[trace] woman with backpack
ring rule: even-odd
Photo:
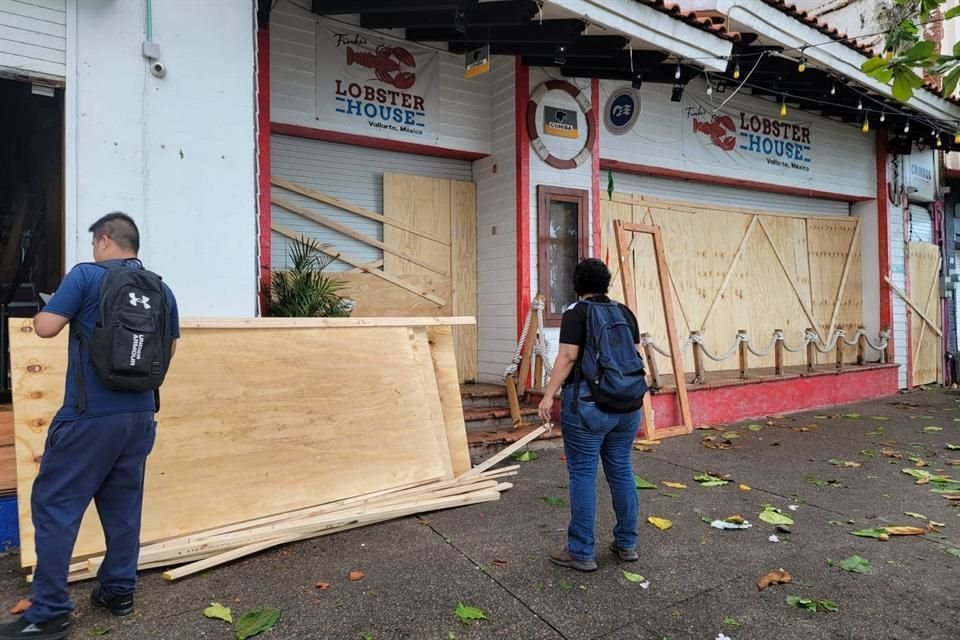
[[[640,338],[637,320],[629,308],[606,297],[612,275],[602,261],[591,257],[576,265],[573,279],[578,301],[564,312],[561,323],[559,351],[539,409],[540,418],[550,421],[555,396],[562,384],[561,407],[561,428],[568,471],[571,512],[566,547],[550,555],[550,560],[557,565],[582,571],[597,570],[595,558],[596,477],[598,462],[602,462],[606,479],[610,488],[617,520],[610,549],[622,562],[636,561],[638,502],[632,466],[632,446],[640,421],[640,410],[647,387],[643,363],[638,351]]]

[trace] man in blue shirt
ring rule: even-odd
[[[81,521],[90,501],[94,500],[105,535],[106,551],[91,598],[92,605],[108,608],[115,616],[132,613],[138,556],[145,466],[156,436],[156,400],[154,392],[115,391],[105,386],[92,367],[87,348],[81,348],[73,332],[78,328],[86,345],[99,318],[100,287],[109,267],[119,265],[133,269],[144,269],[139,259],[139,233],[135,222],[124,213],[109,213],[90,227],[95,264],[78,264],[66,276],[46,307],[34,319],[35,332],[42,338],[52,338],[71,324],[70,347],[63,405],[49,427],[39,472],[32,489],[31,503],[37,558],[32,587],[31,606],[18,621],[0,626],[0,639],[58,640],[67,636],[73,605],[67,591],[68,568]],[[178,311],[173,293],[164,285],[170,314],[169,323],[173,354],[179,334]]]

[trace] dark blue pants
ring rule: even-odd
[[[154,412],[137,412],[61,421],[56,419],[49,429],[38,475],[33,485],[31,503],[37,559],[32,586],[31,606],[23,615],[29,622],[41,622],[70,612],[73,608],[67,589],[68,568],[82,518],[91,500],[95,502],[106,540],[106,555],[98,573],[98,580],[105,596],[129,594],[134,590],[138,557],[145,464],[155,440],[156,426]]]

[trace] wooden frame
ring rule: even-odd
[[[644,403],[644,432],[648,440],[692,433],[693,426],[684,377],[684,372],[672,303],[671,287],[660,228],[656,226],[631,223],[615,220],[614,227],[620,272],[625,301],[628,307],[636,313],[637,303],[635,283],[628,234],[646,234],[652,237],[657,265],[657,272],[663,307],[664,319],[666,324],[673,371],[682,424],[658,429],[655,425],[648,395]]]
[[[539,291],[545,298],[544,323],[545,327],[559,327],[563,313],[551,313],[552,283],[549,275],[547,251],[550,244],[548,220],[551,202],[570,202],[578,204],[577,237],[577,262],[587,256],[590,230],[588,223],[589,213],[589,192],[585,190],[556,187],[545,185],[537,185],[538,209],[537,213],[538,225],[537,239],[538,253],[538,279]]]

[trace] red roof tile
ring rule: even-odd
[[[699,15],[695,12],[684,10],[677,4],[663,0],[634,0],[637,2],[677,18],[681,21],[694,27],[729,41],[736,42],[740,41],[740,33],[728,31],[724,25],[716,23],[711,17]]]

